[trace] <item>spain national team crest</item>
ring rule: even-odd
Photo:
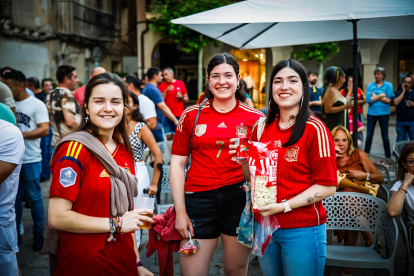
[[[199,137],[200,137],[204,134],[205,134],[207,126],[206,124],[199,124],[201,125],[197,125],[195,129],[195,135]]]
[[[284,159],[288,161],[289,162],[296,162],[298,158],[298,155],[299,147],[295,146],[290,146],[287,150],[285,154]]]

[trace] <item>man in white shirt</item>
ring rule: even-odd
[[[0,147],[0,233],[6,233],[0,240],[0,266],[2,271],[2,275],[19,275],[16,254],[19,250],[17,243],[17,237],[15,207],[15,201],[18,190],[19,182],[19,176],[22,164],[25,149],[24,144],[24,140],[21,132],[17,127],[12,124],[0,119]]]
[[[24,139],[25,147],[23,162],[20,175],[19,187],[15,205],[16,211],[16,221],[18,233],[20,233],[20,225],[22,217],[22,203],[23,185],[25,188],[28,196],[31,201],[31,211],[33,222],[33,227],[32,232],[34,236],[33,250],[38,251],[42,249],[44,241],[43,233],[44,213],[44,208],[42,199],[40,183],[41,165],[42,159],[40,145],[40,138],[48,135],[49,131],[49,117],[46,107],[43,102],[36,98],[27,94],[26,89],[26,77],[21,71],[12,70],[3,76],[4,82],[12,91],[16,106],[16,112],[18,120],[18,126],[22,133]]]
[[[141,82],[138,78],[133,75],[129,75],[124,78],[124,81],[128,84],[128,88],[130,92],[131,92],[138,96],[139,102],[139,108],[140,112],[143,116],[148,126],[151,130],[155,129],[157,125],[157,116],[155,108],[155,104],[147,97],[145,95],[141,94]]]

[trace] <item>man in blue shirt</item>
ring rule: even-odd
[[[407,140],[407,135],[410,140],[414,140],[414,91],[412,90],[413,84],[413,79],[408,76],[403,79],[401,87],[402,89],[395,92],[394,96],[393,101],[396,107],[397,116],[396,125],[397,137],[396,142],[404,141]]]
[[[157,142],[161,142],[164,141],[163,132],[163,126],[164,116],[171,120],[177,125],[179,120],[175,117],[165,103],[161,92],[157,86],[163,81],[161,69],[154,67],[147,71],[148,81],[141,93],[146,96],[154,102],[156,110],[157,116],[157,125],[155,129],[151,130]]]
[[[316,85],[318,78],[318,72],[315,70],[309,70],[307,74],[310,88],[310,92],[309,90],[310,96],[309,109],[312,111],[321,112],[321,103],[322,103],[321,99],[322,95],[322,91],[321,89],[316,87]]]
[[[374,70],[375,79],[376,81],[368,85],[366,93],[366,101],[369,105],[367,119],[367,135],[365,147],[365,151],[369,153],[371,148],[374,132],[377,121],[380,123],[381,133],[385,155],[387,158],[391,158],[390,144],[388,132],[390,110],[390,106],[391,100],[393,96],[393,87],[391,83],[385,81],[386,72],[384,68],[379,67]]]

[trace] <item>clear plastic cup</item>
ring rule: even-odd
[[[154,208],[155,198],[147,197],[135,197],[134,200],[134,209],[145,209],[154,210]],[[149,229],[152,227],[152,223],[145,221],[144,220],[144,225],[139,228],[142,229]],[[147,216],[152,218],[153,216],[153,214],[143,213],[139,213],[142,215]]]

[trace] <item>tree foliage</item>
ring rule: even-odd
[[[161,37],[166,38],[180,45],[181,50],[187,52],[198,51],[210,44],[217,44],[217,40],[207,37],[184,26],[176,24],[172,24],[171,20],[191,15],[213,9],[237,2],[235,0],[199,0],[195,1],[181,0],[165,0],[161,2],[157,2],[151,11],[154,20],[150,24],[150,28],[154,31],[160,33]]]
[[[336,54],[340,51],[339,42],[330,42],[326,43],[310,44],[303,49],[302,47],[305,45],[294,46],[294,50],[293,57],[302,61],[306,61],[316,59],[318,63],[324,63],[332,58]]]

